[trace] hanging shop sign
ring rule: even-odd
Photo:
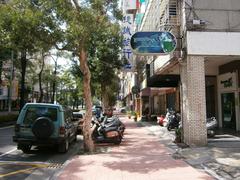
[[[140,55],[165,55],[170,53],[174,51],[176,47],[176,39],[174,35],[172,33],[168,32],[136,32],[136,33],[132,35],[130,43],[133,51],[133,53]]]
[[[228,73],[222,74],[218,76],[218,86],[221,91],[232,91],[237,90],[237,77],[236,72],[230,72]]]
[[[127,70],[131,70],[132,68],[132,62],[133,56],[132,58],[133,53],[130,44],[131,37],[133,33],[133,15],[131,14],[124,14],[122,22],[122,29],[123,41],[122,56],[125,61],[125,66],[123,68]]]

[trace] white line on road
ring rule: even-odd
[[[0,157],[2,157],[6,155],[11,153],[12,152],[16,151],[18,149],[16,148],[13,149],[5,153],[0,155]]]
[[[15,127],[12,125],[13,126],[9,126],[0,128],[0,130],[3,129],[7,129]]]

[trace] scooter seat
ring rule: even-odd
[[[112,127],[108,127],[104,128],[105,133],[106,132],[111,131],[118,131],[118,128],[115,126],[110,126]]]

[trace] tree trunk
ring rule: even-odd
[[[86,112],[85,119],[83,125],[83,130],[84,146],[84,150],[87,152],[93,152],[95,151],[95,147],[92,138],[91,126],[92,112],[92,101],[90,83],[91,75],[87,62],[87,57],[86,50],[82,47],[81,47],[79,55],[80,65],[80,69],[83,74],[83,87],[84,85],[83,91],[85,99],[86,108]]]
[[[106,110],[104,109],[109,108],[109,101],[107,92],[106,87],[104,84],[101,84],[101,90],[102,98],[103,110]]]
[[[26,51],[22,51],[21,54],[21,60],[20,58],[21,62],[21,84],[20,99],[20,110],[22,109],[25,104],[25,77],[27,64]]]
[[[54,77],[53,83],[52,86],[52,96],[51,101],[53,104],[55,100],[56,86],[56,81],[57,67],[57,61],[55,61]]]
[[[2,79],[1,76],[2,78],[2,73],[3,61],[4,60],[0,59],[0,84],[2,84]]]
[[[38,75],[39,79],[39,83],[40,95],[38,102],[41,103],[43,100],[43,95],[42,80],[42,73],[44,68],[45,62],[44,61],[44,57],[42,53],[42,64],[41,69]]]

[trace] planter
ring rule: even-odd
[[[177,143],[181,143],[182,141],[182,128],[177,128],[179,129],[175,129],[175,138],[174,142]]]
[[[130,118],[136,122],[137,121],[137,117],[135,116],[130,116],[132,117]]]

